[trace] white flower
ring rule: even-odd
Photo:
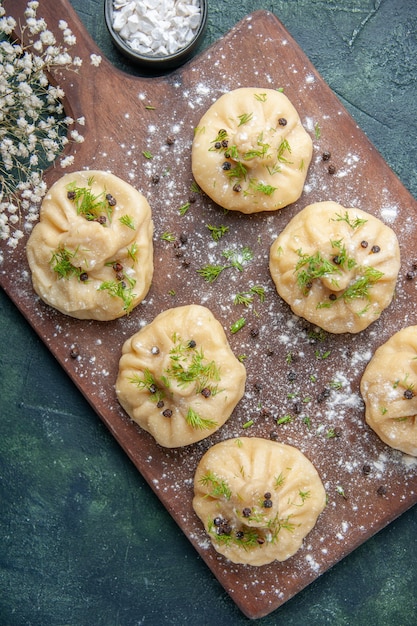
[[[102,58],[100,55],[92,54],[91,53],[90,58],[91,64],[96,67],[97,67],[101,64]]]

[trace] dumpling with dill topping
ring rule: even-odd
[[[244,366],[233,354],[222,326],[209,309],[203,306],[194,304],[165,310],[151,322],[142,328],[124,343],[115,387],[119,402],[131,418],[142,428],[151,434],[161,446],[169,448],[185,446],[201,440],[218,430],[226,421],[243,395],[246,381],[246,371]]]
[[[365,403],[365,418],[367,423],[384,443],[407,454],[417,457],[417,326],[410,326],[402,329],[394,334],[382,345],[375,352],[367,366],[362,377],[360,387],[362,396]]]
[[[104,321],[112,320],[127,314],[144,299],[150,287],[153,274],[153,226],[150,207],[145,197],[131,185],[111,173],[95,170],[76,172],[64,175],[49,190],[42,203],[39,222],[34,228],[29,238],[26,250],[34,289],[44,302],[65,314],[77,318]]]
[[[314,527],[318,517],[325,507],[326,495],[320,476],[314,466],[301,451],[290,445],[255,437],[242,437],[223,441],[211,447],[201,459],[195,472],[193,508],[203,523],[215,549],[232,562],[260,566],[275,561],[284,561],[297,552],[306,536]]]
[[[275,211],[295,202],[301,195],[312,155],[312,139],[302,125],[297,111],[286,95],[277,90],[258,88],[240,88],[222,95],[203,115],[195,131],[192,149],[192,171],[196,182],[207,195],[218,204],[226,209],[249,214],[264,211]]]
[[[360,332],[380,317],[383,310],[391,304],[400,266],[400,252],[397,237],[393,230],[375,216],[356,208],[346,208],[335,202],[327,201],[309,205],[293,217],[273,243],[270,250],[270,273],[280,296],[288,303],[295,314],[331,333],[355,333]]]

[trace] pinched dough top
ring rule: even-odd
[[[102,171],[82,171],[65,175],[52,186],[42,202],[39,222],[33,230],[27,244],[27,255],[32,275],[32,280],[35,291],[47,304],[70,316],[82,319],[111,320],[129,313],[147,294],[152,280],[153,270],[153,226],[150,207],[144,196],[130,185],[112,174]]]
[[[386,444],[407,454],[417,457],[417,326],[411,326],[403,329],[394,334],[387,342],[378,348],[366,368],[361,381],[361,393],[366,406],[365,415],[367,423]]]
[[[259,88],[240,88],[222,95],[204,114],[196,129],[192,149],[192,169],[195,180],[204,192],[219,205],[229,210],[235,210],[246,214],[280,209],[297,200],[301,195],[312,154],[312,140],[303,127],[296,109],[284,94],[276,90]]]
[[[303,453],[293,446],[255,437],[244,437],[226,440],[211,447],[202,457],[195,474],[193,508],[202,521],[215,549],[233,562],[258,566],[267,564],[275,560],[284,561],[293,555],[301,546],[303,539],[315,525],[318,517],[325,507],[326,497],[322,482],[315,468]]]
[[[334,201],[313,203],[301,211],[290,221],[271,246],[270,255],[270,272],[279,294],[290,306],[293,312],[331,333],[357,333],[379,318],[383,310],[391,303],[400,266],[400,252],[397,238],[394,231],[373,215],[354,208],[345,208]]]
[[[221,324],[205,306],[189,305],[166,310],[126,341],[123,348],[116,385],[116,391],[119,401],[131,418],[152,435],[160,445],[171,448],[183,446],[202,440],[220,428],[230,416],[234,408],[243,395],[246,378],[246,369],[232,352]]]

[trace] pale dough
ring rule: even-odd
[[[152,435],[160,445],[168,448],[184,446],[202,440],[220,428],[230,416],[234,408],[243,395],[246,378],[246,369],[232,352],[221,324],[206,307],[198,305],[188,305],[167,310],[163,312],[124,343],[116,386],[116,392],[120,403],[132,419]]]
[[[222,95],[203,115],[195,131],[192,149],[192,169],[195,180],[204,192],[219,205],[229,210],[239,211],[246,214],[280,209],[297,200],[301,195],[312,155],[312,139],[303,127],[296,109],[284,94],[273,89],[253,88],[240,88]]]
[[[279,295],[288,303],[295,314],[332,333],[358,333],[378,318],[392,300],[400,266],[400,254],[398,241],[394,231],[373,215],[355,208],[345,208],[335,202],[317,202],[308,206],[293,217],[271,246],[270,255],[270,272]]]
[[[202,521],[215,549],[233,562],[258,566],[268,564],[275,560],[284,561],[293,555],[301,546],[304,538],[315,525],[318,517],[325,507],[326,495],[321,479],[311,462],[296,447],[260,438],[244,437],[226,440],[211,447],[203,456],[195,472],[193,508]]]
[[[361,393],[366,406],[365,415],[366,421],[384,443],[409,455],[417,456],[417,326],[411,326],[403,329],[394,334],[388,341],[377,349],[366,368],[361,381]]]
[[[114,175],[103,171],[84,171],[66,174],[53,185],[45,197],[41,207],[40,220],[33,230],[27,244],[27,256],[32,275],[33,288],[43,301],[65,314],[80,319],[111,320],[125,315],[144,299],[150,287],[153,273],[153,225],[150,206],[144,196],[130,185]]]

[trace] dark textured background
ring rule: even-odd
[[[0,625],[79,626],[134,626],[185,625],[214,626],[250,623],[235,606],[95,414],[2,291],[0,296]],[[201,51],[219,38],[244,16],[257,9],[269,9],[275,13],[411,193],[417,198],[417,5],[415,0],[310,0],[266,1],[210,0],[209,21]],[[417,508],[413,508],[272,614],[258,621],[262,626],[285,625],[411,626],[417,624]],[[130,73],[138,71],[126,64],[110,43],[104,24],[102,0],[71,0],[84,23],[107,57]]]

